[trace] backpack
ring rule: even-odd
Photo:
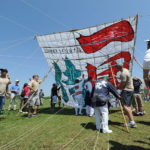
[[[106,105],[106,104],[109,100],[109,98],[102,93],[102,92],[95,89],[95,87],[94,85],[92,92],[92,103],[93,107],[100,107]]]

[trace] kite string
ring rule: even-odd
[[[48,14],[44,12],[44,11],[39,8],[34,6],[30,3],[24,0],[19,0],[22,2],[26,5],[32,8],[37,11],[41,14],[47,17],[51,20],[52,20],[56,23],[68,28],[68,27],[71,28],[69,26],[52,17]]]
[[[18,23],[15,21],[5,16],[0,16],[0,18],[1,18],[13,24],[15,24],[15,25],[20,27],[27,31],[31,32],[35,34],[35,33],[38,34],[38,32],[31,29],[19,23]]]
[[[69,120],[69,122],[67,122],[67,125],[66,124],[62,126],[57,129],[58,131],[60,131],[60,129],[64,128],[64,127],[69,126],[71,122],[71,120]],[[36,139],[42,136],[43,134],[41,134],[40,136],[36,136]],[[36,144],[38,141],[33,143]],[[46,130],[42,130],[42,132]],[[54,131],[57,132],[56,130],[53,130]],[[52,132],[48,132],[48,133],[52,133]],[[69,125],[68,124],[69,124]],[[46,132],[47,133],[47,132]],[[35,137],[35,136],[34,136]],[[32,141],[31,142],[32,142]]]
[[[61,108],[63,109],[58,110],[56,113],[55,112],[53,116],[51,116],[47,118],[42,122],[40,120],[39,125],[37,122],[37,125],[33,127],[29,130],[25,132],[21,135],[14,139],[8,142],[8,143],[1,146],[0,145],[0,149],[6,149],[11,146],[15,144],[17,142],[28,136],[29,136],[29,132],[30,134],[40,128],[50,119],[54,117],[54,116],[55,115],[59,113],[59,112],[63,110],[65,108]]]
[[[81,140],[80,140],[80,142],[77,143],[77,144],[73,145],[72,149],[71,150],[74,150],[77,146],[79,146],[80,144],[82,144],[83,141],[88,140],[89,138],[92,138],[92,139],[89,140],[93,140],[95,136],[92,136],[90,135],[87,137]],[[86,148],[89,145],[90,142],[86,143]],[[93,137],[93,138],[92,137]]]
[[[14,47],[21,45],[33,39],[33,36],[28,37],[27,39],[16,42],[14,44],[7,46],[9,47],[1,48],[0,51],[7,50]]]
[[[100,133],[100,127],[96,133],[96,137],[95,142],[93,146],[93,150],[96,150],[96,148],[98,140]]]
[[[90,122],[86,123],[82,129],[72,138],[70,138],[72,139],[68,141],[70,142],[68,142],[62,146],[63,147],[59,149],[61,150],[64,150],[67,146],[73,142],[74,140],[75,139],[82,133],[85,128],[89,123]]]

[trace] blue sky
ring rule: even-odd
[[[21,80],[21,87],[24,82],[28,82],[29,78],[31,78],[33,74],[39,74],[41,78],[49,69],[46,61],[39,47],[37,42],[34,38],[35,35],[66,31],[66,30],[75,29],[91,26],[124,18],[138,14],[146,15],[150,14],[150,0],[25,0],[33,6],[38,8],[46,14],[42,14],[38,11],[28,6],[20,0],[1,0],[0,3],[0,68],[8,68],[10,77],[14,83],[15,78]],[[143,61],[144,53],[146,50],[146,44],[144,40],[150,38],[150,16],[146,16],[144,17],[139,17],[139,18],[136,47],[135,50],[135,56],[141,64]],[[40,88],[43,88],[46,95],[50,95],[50,89],[51,85],[54,81],[54,77],[50,74],[47,80],[43,84]],[[142,71],[138,65],[134,62],[133,76],[136,75],[142,78]]]

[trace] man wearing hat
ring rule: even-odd
[[[133,81],[131,77],[130,73],[128,69],[124,68],[122,64],[117,64],[116,67],[121,73],[120,77],[118,78],[122,81],[120,81],[120,86],[119,84],[118,89],[122,90],[121,95],[122,99],[121,97],[121,103],[122,101],[123,108],[127,115],[129,119],[129,121],[128,126],[132,128],[136,127],[136,124],[134,120],[131,108],[131,106],[133,99],[134,88],[133,85]]]
[[[0,69],[1,73],[0,78],[0,113],[2,113],[3,106],[5,103],[5,99],[8,88],[8,85],[11,83],[10,80],[9,76],[6,74],[8,73],[7,69]]]
[[[145,84],[149,89],[150,87],[150,73],[149,75],[150,69],[150,40],[146,40],[147,44],[147,51],[145,53],[143,65],[143,76],[145,83]]]
[[[134,92],[133,96],[134,100],[133,98],[133,103],[132,103],[135,110],[135,114],[139,116],[142,115],[144,115],[143,106],[143,102],[142,97],[140,92],[140,88],[142,84],[142,82],[139,78],[135,76],[134,78],[133,76],[133,80]]]
[[[13,103],[13,110],[16,110],[16,103],[17,105],[16,98],[17,96],[20,92],[19,80],[16,80],[15,83],[15,85],[14,85],[10,88],[11,94],[9,105],[8,110],[12,110],[11,109]]]

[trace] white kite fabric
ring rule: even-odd
[[[35,36],[39,44],[51,70],[54,74],[57,85],[58,84],[61,86],[62,98],[66,105],[74,106],[75,103],[74,98],[74,87],[76,78],[82,80],[82,75],[84,74],[86,78],[91,77],[94,85],[94,81],[99,79],[103,76],[107,75],[109,77],[109,81],[113,84],[117,84],[120,82],[112,75],[118,75],[119,71],[115,66],[118,62],[119,63],[123,64],[125,68],[129,69],[132,73],[132,64],[134,52],[137,28],[137,24],[138,16],[134,16],[129,18],[110,23],[106,23],[104,24],[86,28],[64,32],[44,35]],[[83,97],[85,93],[83,89]]]

